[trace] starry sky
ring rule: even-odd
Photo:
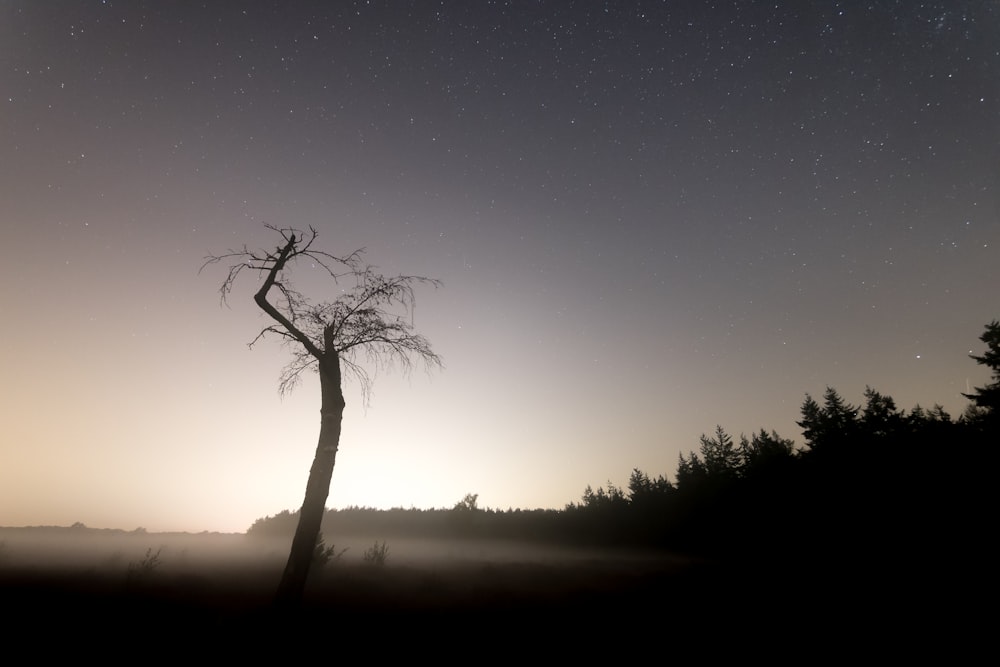
[[[382,271],[438,277],[444,286],[418,290],[414,324],[444,359],[443,371],[379,372],[367,406],[356,383],[345,386],[348,405],[328,506],[450,507],[470,492],[489,508],[563,508],[589,485],[625,484],[632,468],[673,477],[678,458],[718,424],[734,435],[772,428],[802,444],[796,421],[803,399],[832,387],[857,404],[867,384],[894,397],[901,408],[939,403],[957,417],[968,402],[960,395],[989,376],[967,356],[983,350],[979,335],[1000,313],[1000,7],[993,1],[586,2],[165,2],[0,0],[0,368],[0,525],[85,525],[129,529],[243,531],[258,517],[299,507],[319,428],[319,387],[315,374],[285,398],[276,389],[288,352],[275,342],[246,346],[268,321],[252,301],[256,277],[247,274],[224,308],[219,301],[222,267],[200,268],[206,256],[241,247],[273,248],[281,241],[263,225],[317,229],[320,248],[339,255],[361,247]],[[318,300],[336,295],[321,273],[301,264],[294,275],[296,287]]]

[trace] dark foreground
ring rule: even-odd
[[[380,662],[392,656],[437,656],[468,661],[501,654],[596,658],[612,650],[619,658],[646,656],[659,662],[682,658],[685,663],[722,656],[764,656],[784,663],[811,664],[833,657],[859,659],[935,656],[955,662],[992,643],[993,623],[974,612],[976,591],[954,590],[941,577],[911,578],[911,573],[870,571],[862,580],[856,568],[818,571],[792,563],[773,567],[697,562],[666,555],[641,558],[580,558],[559,562],[475,561],[373,565],[356,562],[330,564],[313,579],[300,610],[277,612],[270,604],[277,577],[273,565],[216,566],[182,571],[114,572],[20,565],[0,568],[5,634],[10,638],[47,637],[46,652],[100,650],[125,645],[163,652],[212,652],[231,656],[323,652],[364,654]]]

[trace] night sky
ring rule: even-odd
[[[281,240],[263,224],[318,230],[320,248],[339,255],[363,247],[382,271],[438,277],[444,286],[418,290],[415,324],[444,359],[443,371],[379,372],[367,408],[356,383],[345,386],[348,407],[328,506],[450,507],[471,491],[483,507],[562,508],[589,485],[625,484],[632,468],[672,477],[679,457],[719,424],[734,435],[772,429],[802,445],[796,421],[806,392],[819,397],[829,384],[857,404],[867,384],[894,397],[901,408],[940,404],[957,417],[968,402],[960,395],[989,376],[967,356],[985,349],[977,337],[1000,312],[1000,6],[992,0],[832,2],[39,2],[0,0],[0,368],[0,524],[241,531],[261,516],[299,507],[319,428],[319,387],[315,374],[284,399],[276,389],[288,352],[276,342],[246,347],[267,320],[250,298],[258,285],[248,273],[225,308],[219,302],[222,267],[198,270],[207,255],[241,247],[274,248]],[[300,264],[295,286],[319,300],[336,297],[321,271]]]

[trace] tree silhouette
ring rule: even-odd
[[[310,227],[309,232],[264,225],[281,237],[281,244],[274,251],[244,249],[206,258],[204,266],[222,262],[231,264],[219,291],[225,303],[239,277],[247,271],[255,272],[264,279],[253,300],[275,323],[262,329],[249,345],[274,335],[291,347],[292,359],[282,372],[279,389],[283,394],[295,386],[306,369],[318,370],[322,396],[320,433],[294,538],[276,597],[280,607],[299,603],[317,544],[340,438],[345,401],[342,386],[342,370],[358,378],[366,398],[372,381],[366,368],[397,364],[408,371],[415,360],[436,368],[442,364],[439,356],[433,352],[429,341],[413,331],[414,287],[421,284],[439,285],[438,280],[404,275],[385,277],[361,261],[362,250],[341,258],[314,248],[318,232]],[[306,260],[325,272],[340,294],[333,302],[311,302],[291,286],[288,268],[298,260]]]
[[[979,338],[987,345],[987,351],[981,355],[970,355],[977,363],[991,369],[991,382],[985,386],[975,388],[975,393],[963,395],[972,400],[979,412],[975,414],[979,417],[995,421],[1000,419],[1000,321],[994,320],[986,326],[985,332]]]
[[[803,429],[803,436],[808,447],[813,451],[820,451],[845,442],[849,442],[856,433],[858,421],[858,408],[845,402],[833,388],[828,387],[824,394],[824,403],[821,407],[808,393],[801,409],[802,419],[796,423]]]
[[[718,477],[734,478],[739,476],[742,465],[742,457],[740,451],[735,445],[731,436],[725,432],[721,426],[717,426],[714,439],[703,434],[700,438],[701,459],[709,476]]]
[[[464,498],[453,506],[453,511],[458,512],[475,512],[479,510],[478,503],[478,494],[467,493]]]
[[[739,449],[742,460],[740,468],[742,476],[751,476],[754,472],[769,466],[786,462],[795,456],[795,448],[793,440],[782,438],[774,429],[768,434],[763,428],[757,433],[753,434],[751,439],[741,436]]]
[[[663,474],[654,479],[638,468],[634,468],[629,478],[628,487],[628,499],[631,504],[642,505],[653,499],[671,495],[675,489],[673,485]]]

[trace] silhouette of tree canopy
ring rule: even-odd
[[[277,601],[281,604],[298,604],[319,538],[320,529],[339,443],[345,401],[342,386],[342,369],[358,379],[367,398],[371,380],[368,369],[396,363],[407,371],[416,359],[434,368],[441,365],[440,357],[434,353],[428,340],[414,331],[412,318],[416,285],[438,286],[438,281],[418,276],[384,276],[361,262],[362,250],[340,257],[314,248],[318,233],[311,227],[306,234],[297,229],[266,226],[282,240],[274,250],[240,250],[206,258],[204,266],[224,262],[229,263],[228,273],[219,290],[225,303],[239,277],[249,271],[263,278],[253,300],[274,321],[259,332],[250,345],[272,335],[288,345],[293,357],[281,375],[279,388],[283,393],[294,387],[306,369],[319,371],[322,398],[320,434],[287,564],[278,591]],[[338,297],[332,301],[312,302],[292,286],[291,267],[302,259],[324,271]]]
[[[740,465],[741,475],[745,476],[756,470],[772,464],[777,461],[787,460],[795,455],[794,441],[783,438],[774,430],[769,433],[762,428],[759,432],[752,435],[751,439],[747,440],[745,436],[741,436],[739,451],[742,460]]]
[[[595,492],[590,485],[586,487],[582,497],[583,506],[597,508],[606,508],[626,503],[624,491],[613,483],[609,481],[607,490],[600,486]]]
[[[453,506],[453,511],[460,512],[474,512],[479,510],[478,503],[478,494],[467,493],[462,500],[457,503]]]
[[[796,423],[803,429],[803,436],[808,447],[816,451],[851,438],[854,434],[854,427],[857,422],[858,408],[849,404],[832,388],[828,387],[825,392],[823,405],[821,407],[808,393],[801,409],[802,419]]]
[[[701,446],[700,450],[706,473],[713,477],[736,477],[740,475],[742,464],[742,457],[731,436],[725,432],[721,426],[716,426],[715,437],[709,437],[703,434],[700,438]]]
[[[986,326],[985,331],[979,339],[987,345],[987,351],[981,355],[970,355],[977,363],[991,369],[991,382],[983,387],[977,387],[973,394],[963,394],[971,400],[979,410],[979,416],[995,420],[1000,418],[1000,321],[994,320]]]
[[[665,476],[661,475],[654,479],[638,468],[634,468],[631,474],[627,485],[629,502],[636,504],[641,504],[659,496],[670,494],[675,490],[674,486]]]
[[[833,568],[830,580],[835,587],[875,573],[904,572],[899,563],[914,563],[926,571],[955,556],[992,567],[991,533],[983,528],[992,524],[997,435],[982,417],[991,407],[978,408],[976,420],[954,419],[939,405],[901,410],[893,398],[869,386],[856,406],[829,387],[819,402],[807,394],[800,415],[806,445],[798,449],[793,441],[764,430],[734,439],[719,425],[711,435],[701,435],[698,451],[680,455],[674,483],[633,467],[626,486],[586,487],[580,501],[559,510],[468,511],[477,499],[471,494],[452,508],[437,510],[350,510],[331,513],[340,526],[362,527],[377,537],[397,532],[408,536],[497,537],[608,546],[638,545],[667,548],[699,556],[750,563],[764,572],[783,573],[792,559],[799,574]],[[290,531],[287,512],[272,519]],[[268,534],[267,526],[254,523],[254,533]],[[903,588],[911,583],[900,574],[898,584]],[[980,357],[992,364],[998,357],[987,354]]]

